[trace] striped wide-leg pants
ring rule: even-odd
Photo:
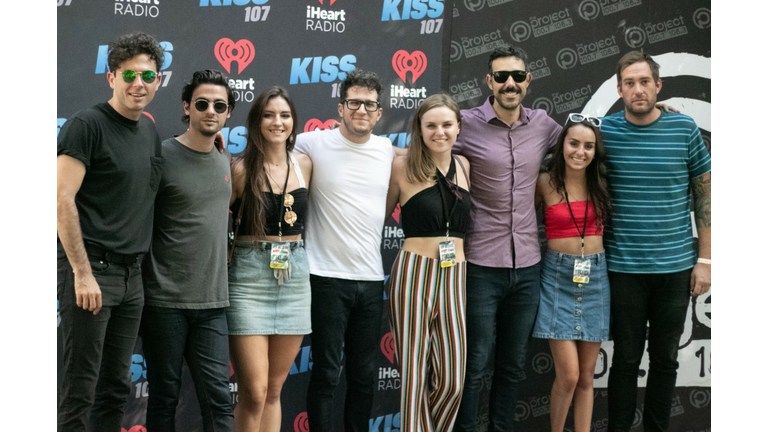
[[[440,268],[438,260],[401,250],[395,260],[390,276],[390,323],[401,374],[401,403],[400,422],[401,430],[410,432],[433,431],[451,431],[458,411],[464,382],[466,358],[465,315],[465,296],[466,262],[461,262],[452,267]]]

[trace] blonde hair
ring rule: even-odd
[[[411,136],[408,153],[406,159],[406,178],[409,183],[424,183],[429,181],[433,178],[436,168],[435,164],[432,158],[431,153],[424,143],[421,131],[421,119],[425,113],[434,108],[445,106],[455,113],[457,122],[460,126],[461,120],[461,115],[460,110],[456,102],[447,94],[440,93],[427,97],[419,107],[414,116],[411,128]]]

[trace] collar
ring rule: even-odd
[[[484,119],[487,123],[494,119],[498,119],[500,121],[504,122],[497,117],[496,113],[493,108],[494,95],[491,95],[481,107],[481,111]],[[519,122],[522,124],[527,124],[530,122],[530,118],[531,110],[525,107],[521,104],[520,106],[521,110],[520,115],[516,123]]]

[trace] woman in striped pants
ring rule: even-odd
[[[456,417],[463,387],[466,353],[464,311],[466,265],[463,248],[463,238],[468,226],[470,206],[468,162],[463,156],[452,156],[451,151],[459,132],[461,118],[459,108],[449,95],[437,94],[425,99],[414,117],[408,155],[394,158],[387,202],[387,215],[391,214],[397,204],[401,206],[400,218],[405,238],[390,275],[390,322],[401,375],[401,431],[451,431]]]

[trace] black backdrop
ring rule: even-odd
[[[490,93],[484,81],[489,51],[500,44],[511,43],[525,48],[534,77],[524,105],[544,109],[559,123],[572,111],[601,115],[622,109],[615,88],[614,65],[623,52],[641,48],[656,56],[664,82],[660,98],[695,118],[710,147],[711,3],[707,1],[670,2],[662,0],[571,0],[538,2],[517,0],[382,0],[368,1],[336,0],[57,0],[57,40],[58,48],[57,127],[78,110],[106,100],[112,95],[106,81],[106,44],[125,33],[140,29],[156,36],[166,51],[161,88],[146,112],[155,120],[161,138],[182,133],[180,92],[194,70],[213,68],[229,72],[239,103],[224,131],[230,152],[239,154],[245,146],[245,120],[250,104],[264,87],[277,84],[286,87],[297,104],[299,129],[327,128],[328,120],[337,118],[338,86],[345,73],[356,67],[375,71],[381,76],[383,116],[374,133],[390,138],[395,146],[407,146],[410,115],[426,94],[448,91],[464,109],[481,104]],[[709,294],[691,301],[685,332],[680,343],[680,370],[673,405],[671,430],[696,432],[710,430],[710,356],[711,302]],[[553,362],[546,342],[533,339],[520,401],[513,408],[522,431],[548,431],[549,390],[554,377]],[[377,360],[377,391],[370,423],[370,431],[399,431],[399,379],[394,365],[391,335],[384,319],[380,354]],[[312,359],[307,336],[283,390],[283,431],[307,432],[305,396]],[[132,358],[132,391],[123,425],[127,432],[142,432],[147,393],[146,372],[140,341]],[[607,375],[613,343],[605,343],[596,368],[594,432],[607,429]],[[199,411],[192,387],[186,379],[178,416],[179,431],[199,431]],[[382,245],[386,274],[403,238],[395,220],[388,220]],[[639,379],[644,388],[648,359],[644,360]],[[235,376],[231,385],[233,401],[238,400]],[[640,430],[641,410],[637,410],[635,430]],[[487,424],[487,408],[482,408],[480,421]]]

